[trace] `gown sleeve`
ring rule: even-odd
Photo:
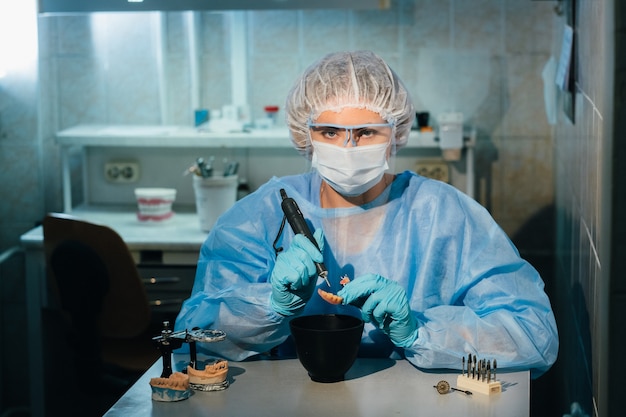
[[[215,343],[199,343],[197,347],[199,352],[215,355],[231,360],[241,360],[256,354],[266,352],[286,339],[289,334],[288,322],[270,308],[269,299],[271,292],[269,277],[276,258],[272,244],[279,230],[282,216],[278,191],[271,193],[271,186],[266,185],[254,193],[237,202],[235,206],[220,217],[201,248],[194,284],[190,298],[185,300],[176,320],[175,331],[196,328],[223,330],[227,336],[226,340]],[[184,345],[181,352],[187,349]]]
[[[451,283],[449,292],[441,291],[450,298],[429,304],[422,310],[414,310],[418,323],[418,337],[413,346],[405,351],[406,358],[418,367],[461,369],[461,359],[469,353],[476,354],[478,358],[496,359],[499,367],[511,369],[530,369],[532,378],[541,375],[555,362],[558,350],[558,334],[553,312],[541,278],[536,270],[520,256],[514,245],[485,209],[469,197],[455,193],[431,207],[434,218],[431,222],[434,226],[426,243],[421,244],[419,276],[415,279],[433,282],[445,281]],[[432,292],[428,290],[419,297]],[[435,284],[432,288],[442,289]]]

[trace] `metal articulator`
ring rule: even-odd
[[[188,343],[190,350],[190,360],[189,365],[196,369],[197,355],[196,342],[203,342],[207,343],[221,341],[225,339],[226,335],[222,330],[210,330],[195,328],[190,331],[188,330],[174,332],[171,330],[169,320],[163,323],[163,329],[160,336],[156,336],[152,340],[155,345],[161,352],[163,364],[162,378],[167,378],[173,373],[171,360],[173,351],[181,347],[183,343]]]

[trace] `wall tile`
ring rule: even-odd
[[[206,30],[206,26],[216,23],[212,21],[205,23],[205,14],[200,13],[182,12],[169,12],[153,18],[152,25],[156,31],[157,24],[154,20],[159,20],[163,30],[165,37],[163,46],[168,56],[171,57],[183,58],[188,61],[190,45],[190,29],[187,24],[191,17],[199,25],[195,28],[196,34],[197,46],[201,55],[204,52],[203,47],[207,41]],[[215,28],[215,33],[220,33],[219,26]],[[156,39],[154,39],[154,49],[160,46],[156,44]]]
[[[201,14],[201,21],[200,34],[202,50],[202,54],[212,54],[216,53],[225,54],[230,50],[229,45],[230,38],[229,33],[230,28],[228,20],[225,14],[219,13],[206,12]]]
[[[0,195],[2,195],[2,204],[0,204],[0,219],[4,219],[0,224],[18,222],[25,222],[39,217],[39,203],[42,198],[42,192],[38,182],[38,170],[34,167],[38,166],[38,153],[35,145],[25,146],[12,146],[0,145],[0,164],[3,168],[4,178],[0,183]],[[15,186],[19,183],[19,189]],[[11,218],[10,222],[5,221]]]
[[[517,221],[519,226],[542,208],[552,204],[554,192],[554,184],[552,180],[552,168],[553,158],[550,140],[516,138],[512,137],[500,142],[498,152],[499,175],[494,179],[495,184],[493,198],[500,202],[494,209],[494,215],[502,221]]]
[[[380,53],[384,51],[387,54],[397,53],[399,48],[399,43],[398,14],[393,7],[385,10],[365,11],[355,11],[351,12],[351,20],[352,48],[357,50],[368,49]]]
[[[565,292],[561,303],[572,308],[561,317],[561,324],[574,318],[560,334],[564,367],[577,367],[580,375],[565,375],[564,380],[569,382],[564,392],[566,401],[578,401],[589,415],[611,415],[611,405],[606,403],[607,393],[605,388],[612,372],[606,369],[607,351],[614,345],[607,332],[606,318],[609,298],[607,291],[611,266],[602,262],[609,257],[607,233],[614,233],[616,227],[610,226],[607,230],[608,219],[604,218],[604,207],[611,202],[611,196],[606,194],[607,171],[604,169],[612,158],[607,153],[606,144],[609,138],[613,89],[607,76],[614,70],[605,64],[611,60],[612,35],[604,21],[614,17],[603,9],[608,2],[579,0],[577,12],[577,53],[578,79],[576,85],[576,115],[574,123],[562,116],[555,130],[555,171],[556,187],[560,196],[557,207],[560,234],[557,239],[558,263],[569,267],[559,272],[558,280],[571,283],[570,292]],[[563,17],[552,49],[558,53],[562,36]]]
[[[460,50],[466,49],[473,50],[481,50],[493,53],[501,53],[503,49],[504,39],[503,14],[504,6],[502,0],[475,0],[471,1],[457,0],[453,0],[453,22],[454,28],[453,43],[454,47]]]
[[[93,42],[91,20],[79,15],[67,15],[58,17],[56,29],[59,36],[54,38],[57,42],[57,54],[64,55],[89,54],[93,47]]]
[[[531,8],[527,2],[521,2],[518,0],[506,0],[504,3],[504,11],[505,15],[504,32],[505,49],[507,53],[517,54],[522,53],[537,53],[546,55],[550,54],[554,27],[549,16],[557,17],[554,11],[555,3],[548,1],[536,1]]]
[[[55,110],[59,118],[59,129],[67,128],[80,123],[107,123],[109,112],[106,101],[106,93],[104,89],[103,80],[99,79],[99,67],[88,57],[77,57],[57,58],[55,63],[59,69],[57,73],[58,95]]]
[[[400,32],[402,38],[404,52],[410,62],[420,48],[440,48],[447,49],[452,46],[451,42],[452,26],[451,6],[452,0],[424,0],[406,1],[400,2],[400,16],[399,20]]]
[[[48,59],[56,53],[58,40],[58,32],[57,28],[59,21],[58,19],[49,19],[43,16],[38,16],[37,21],[38,39],[37,41],[39,60],[43,60]]]
[[[353,42],[352,33],[350,29],[351,16],[351,12],[344,10],[336,10],[332,12],[321,10],[308,10],[300,13],[301,19],[302,45],[302,49],[305,54],[313,57],[311,63],[316,57],[320,57],[330,52],[348,50],[352,49]]]
[[[20,147],[26,145],[34,145],[37,140],[37,126],[36,122],[37,118],[36,98],[37,92],[36,86],[30,78],[8,77],[3,80],[2,90],[0,92],[1,103],[0,101],[0,143],[6,146],[15,146]]]
[[[299,62],[291,56],[275,55],[267,56],[254,56],[250,58],[251,70],[251,77],[254,79],[263,79],[264,83],[254,83],[250,84],[251,112],[254,118],[265,117],[264,107],[267,105],[279,105],[278,125],[284,125],[284,109],[286,97],[293,84],[296,80],[296,76],[286,78],[285,74],[297,74],[299,71]],[[272,65],[264,65],[268,59],[272,61]]]
[[[181,57],[168,55],[167,65],[165,70],[167,82],[167,91],[164,92],[166,100],[167,112],[167,124],[172,124],[189,125],[193,123],[193,116],[191,92],[191,74],[189,70],[189,61]],[[224,85],[228,88],[231,84],[224,79],[217,80],[213,77],[205,70],[204,57],[200,57],[200,71],[202,79],[199,96],[198,98],[200,107],[211,108],[210,103],[206,98],[210,97],[209,92],[215,84]],[[151,107],[155,112],[158,111],[157,103],[153,103]],[[230,88],[225,89],[230,95]]]
[[[547,122],[543,97],[543,83],[540,70],[547,61],[549,56],[541,55],[507,55],[505,64],[504,77],[504,95],[502,133],[507,136],[541,136],[546,137],[550,135],[550,128]]]
[[[497,126],[501,123],[502,115],[502,67],[500,59],[486,54],[473,51],[464,51],[422,48],[419,52],[416,66],[407,68],[408,80],[407,84],[423,108],[429,110],[435,121],[442,112],[461,111],[467,124],[484,132],[494,132]]]
[[[254,56],[281,55],[294,56],[294,53],[299,50],[299,20],[297,11],[254,11],[249,13],[249,39],[251,40],[249,48],[250,53]],[[266,64],[273,66],[271,59],[267,59]]]

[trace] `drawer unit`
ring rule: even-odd
[[[180,310],[183,301],[189,297],[193,286],[196,268],[195,266],[187,266],[143,265],[139,264],[138,269],[144,283],[149,301],[152,308],[154,319],[157,323],[168,320],[173,324],[176,316]]]

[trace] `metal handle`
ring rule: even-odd
[[[149,277],[151,278],[146,278],[142,279],[142,282],[146,285],[167,284],[178,283],[182,280],[178,277]]]
[[[159,299],[155,300],[150,300],[149,303],[150,306],[155,307],[181,304],[183,301],[183,299]]]

